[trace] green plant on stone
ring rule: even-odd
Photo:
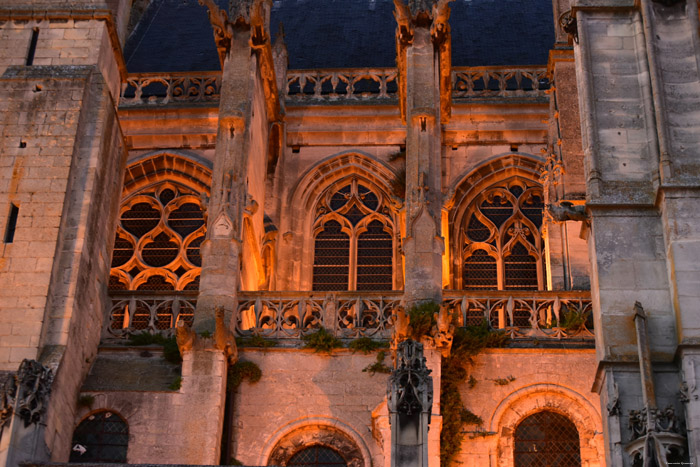
[[[212,335],[210,331],[206,330],[199,333],[200,337],[204,338],[208,338],[212,337]]]
[[[144,331],[138,334],[134,334],[130,335],[127,345],[132,346],[159,345],[163,347],[163,358],[170,363],[175,364],[180,364],[182,360],[175,337],[167,337],[157,334],[152,334]]]
[[[182,382],[182,378],[181,377],[177,377],[168,387],[168,389],[175,391],[179,390],[181,387]]]
[[[511,375],[507,376],[509,377],[503,378],[497,378],[493,380],[495,385],[505,386],[516,380],[516,378]]]
[[[469,388],[472,389],[476,386],[477,382],[476,378],[472,375],[470,375],[468,381]]]
[[[261,378],[262,372],[258,365],[253,362],[239,360],[234,364],[229,366],[227,377],[227,389],[230,391],[235,391],[242,384],[243,380],[247,380],[251,383],[257,383]]]
[[[560,320],[559,327],[563,328],[566,332],[575,333],[580,331],[584,328],[585,324],[585,319],[582,314],[575,312],[577,311],[569,310],[564,314],[563,319]]]
[[[264,338],[257,334],[250,337],[236,338],[236,342],[239,347],[269,348],[277,346],[278,342],[273,340]]]
[[[441,443],[440,457],[441,465],[447,467],[459,452],[465,435],[461,428],[466,424],[481,425],[481,418],[472,413],[464,407],[458,385],[468,377],[465,365],[473,363],[473,358],[486,348],[493,347],[504,347],[508,342],[509,338],[505,333],[491,330],[485,320],[480,325],[457,328],[454,335],[450,356],[442,360],[441,369],[441,414],[443,418],[443,423],[440,435]],[[469,378],[468,384],[472,387],[472,380],[476,385],[476,380],[473,376]]]
[[[318,331],[302,336],[302,340],[304,341],[304,348],[308,348],[313,349],[317,352],[325,352],[329,353],[334,349],[343,347],[343,343],[327,330],[321,327]]]
[[[384,340],[374,340],[368,337],[362,337],[355,339],[348,344],[348,348],[355,352],[359,351],[365,354],[368,354],[376,350],[380,349],[384,349],[389,347],[388,341]]]
[[[411,307],[408,311],[410,336],[413,340],[420,341],[421,338],[429,334],[431,330],[436,324],[435,313],[439,312],[440,306],[438,303],[432,302],[425,302]]]
[[[383,363],[386,356],[386,351],[379,351],[376,357],[376,361],[369,365],[365,367],[362,371],[367,372],[372,376],[376,373],[380,373],[387,374],[392,371],[390,367]]]

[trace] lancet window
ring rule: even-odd
[[[393,286],[394,242],[394,225],[392,211],[389,206],[388,198],[380,189],[371,188],[361,180],[355,178],[335,185],[325,192],[316,206],[314,232],[313,290],[322,291],[365,290],[391,290]]]
[[[201,267],[200,246],[205,234],[205,217],[199,193],[180,184],[169,182],[162,182],[156,185],[145,188],[127,197],[121,205],[111,266],[110,290],[169,291],[198,290]]]
[[[473,200],[466,213],[462,230],[462,288],[476,290],[536,290],[544,288],[543,240],[540,231],[542,225],[543,207],[543,196],[541,187],[533,182],[517,176],[489,187]]]
[[[553,466],[580,467],[581,463],[579,434],[573,422],[563,415],[549,411],[541,411],[527,417],[520,422],[515,431],[514,456],[514,467]]]

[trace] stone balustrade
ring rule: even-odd
[[[285,98],[293,102],[328,102],[343,99],[359,101],[398,98],[398,77],[396,68],[370,68],[362,69],[288,70]],[[122,86],[120,102],[121,107],[183,103],[218,102],[221,83],[221,71],[191,73],[185,72],[162,74],[145,73],[129,74]],[[541,67],[524,66],[520,67],[452,67],[452,98],[473,98],[543,96],[549,85],[546,69]]]
[[[129,74],[127,80],[122,85],[120,101],[119,105],[123,107],[145,105],[163,105],[181,102],[185,103],[212,102],[218,103],[221,84],[221,72],[214,72],[180,73],[156,74],[145,73],[141,74]]]
[[[324,327],[340,338],[368,337],[387,340],[391,334],[394,310],[402,304],[403,291],[377,292],[308,292],[244,291],[239,293],[234,330],[239,337],[257,335],[274,339],[296,339],[313,330]],[[492,329],[504,330],[514,339],[577,339],[589,340],[593,338],[593,326],[590,293],[586,291],[444,291],[443,305],[456,312],[459,325],[468,326],[481,324],[485,320]],[[145,332],[172,335],[179,320],[191,324],[196,304],[197,292],[111,292],[112,303],[105,326],[104,338],[124,338],[134,333]]]
[[[452,74],[453,98],[471,98],[543,96],[545,91],[549,89],[550,85],[546,67],[522,66],[520,67],[453,67]]]
[[[378,99],[396,97],[398,92],[397,73],[396,68],[378,68],[376,69],[344,69],[322,70],[291,70],[287,72],[287,85],[285,93],[288,100],[326,100],[353,99],[357,100]]]

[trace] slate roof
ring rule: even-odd
[[[280,21],[284,24],[285,40],[288,48],[290,69],[385,67],[395,66],[394,17],[392,0],[272,0],[271,29],[274,39]],[[451,4],[453,66],[546,65],[548,52],[554,43],[554,26],[551,0],[454,0]],[[203,71],[220,69],[212,33],[205,9],[194,0],[153,0],[125,45],[125,56],[129,72]],[[227,0],[218,0],[223,7]]]

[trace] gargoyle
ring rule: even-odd
[[[448,23],[450,12],[449,3],[453,0],[438,0],[438,2],[434,4],[432,10],[433,22],[431,28],[431,34],[433,37],[441,39],[449,30],[449,23]]]
[[[181,355],[185,352],[193,349],[196,337],[196,333],[183,321],[179,321],[176,330],[176,342]]]
[[[234,336],[224,321],[224,308],[219,306],[215,310],[215,320],[214,345],[217,349],[222,350],[229,361],[230,365],[234,363],[238,360],[238,352]]]
[[[440,350],[444,357],[450,356],[449,355],[454,335],[455,327],[452,323],[452,315],[447,307],[443,305],[444,306],[440,306],[439,312],[434,314],[436,324],[432,329],[432,336],[435,346]]]
[[[410,43],[413,39],[412,16],[411,10],[409,8],[402,0],[394,0],[395,9],[394,14],[398,27],[397,36],[397,40],[403,43]]]
[[[588,217],[585,211],[585,206],[581,205],[574,205],[568,202],[562,202],[558,205],[547,204],[546,209],[547,214],[556,222],[573,221],[587,221]]]

